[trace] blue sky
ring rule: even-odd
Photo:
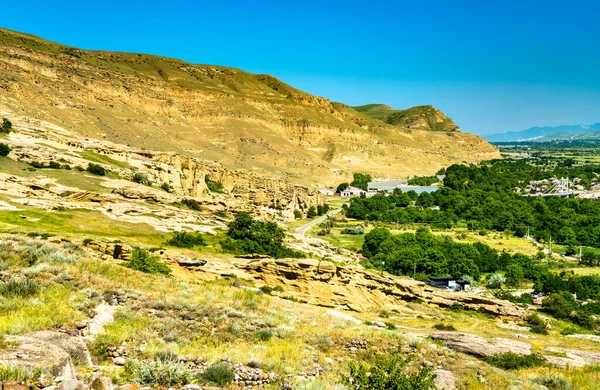
[[[251,72],[271,74],[300,89],[352,105],[382,103],[398,108],[432,103],[449,115],[466,131],[480,134],[518,130],[537,125],[586,124],[600,121],[600,1],[511,0],[347,1],[210,1],[176,0],[166,1],[40,1],[22,0],[2,4],[1,26],[81,48],[148,53],[179,58],[192,62],[237,67]]]

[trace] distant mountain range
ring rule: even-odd
[[[600,139],[600,123],[595,123],[590,125],[570,125],[534,127],[525,130],[514,132],[498,133],[482,136],[490,142],[513,142],[522,141],[543,142],[557,140],[577,140]]]

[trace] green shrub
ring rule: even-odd
[[[376,357],[376,364],[369,366],[365,363],[350,363],[349,368],[350,372],[348,376],[342,376],[342,383],[352,390],[430,390],[435,388],[434,382],[435,376],[431,373],[432,369],[429,367],[422,368],[416,373],[405,372],[404,368],[410,362],[402,358],[401,352],[394,352],[384,356],[380,355]]]
[[[303,215],[301,211],[297,209],[295,210],[294,211],[294,218],[297,219],[301,219]]]
[[[545,321],[536,314],[530,314],[529,316],[525,318],[525,322],[530,326],[531,332],[539,334],[548,334],[548,330]]]
[[[223,363],[217,363],[219,364],[214,364],[207,368],[203,374],[202,374],[201,378],[204,383],[213,384],[222,387],[226,386],[233,382],[234,375],[229,366]]]
[[[133,181],[139,184],[150,186],[152,185],[152,181],[150,180],[149,179],[147,175],[142,173],[136,173],[133,177]]]
[[[131,259],[127,262],[124,265],[132,269],[152,274],[157,274],[170,275],[172,271],[170,268],[160,261],[158,256],[149,255],[151,254],[146,250],[141,248],[137,248],[132,251]]]
[[[93,163],[89,163],[87,169],[88,172],[93,174],[96,175],[102,176],[106,175],[107,170],[101,166]]]
[[[266,286],[262,286],[259,288],[262,293],[270,295],[273,291],[278,292],[284,292],[284,291],[283,287],[280,286],[272,287],[265,285]]]
[[[209,191],[213,192],[222,193],[224,188],[222,183],[218,181],[214,181],[210,179],[208,175],[206,175],[205,178],[205,182]]]
[[[161,189],[169,193],[172,192],[173,189],[172,188],[167,182],[163,182],[161,185]]]
[[[445,331],[456,331],[456,329],[454,326],[450,324],[438,323],[433,326],[435,329]]]
[[[207,244],[201,234],[198,233],[196,234],[185,232],[176,232],[174,236],[165,243],[168,245],[173,246],[181,248],[192,248],[195,246],[203,246]]]
[[[45,168],[45,165],[37,161],[32,161],[28,164],[34,168],[40,169]]]
[[[262,328],[255,331],[253,336],[256,340],[263,341],[268,341],[276,334],[270,329],[266,328]]]
[[[359,225],[355,226],[345,229],[342,233],[346,234],[355,235],[361,235],[365,233],[365,229],[363,225]]]
[[[534,354],[526,355],[522,355],[511,352],[505,352],[507,353],[498,354],[487,357],[483,359],[488,363],[501,369],[510,370],[535,367],[544,365],[547,362],[541,356]]]
[[[55,161],[50,161],[48,165],[48,168],[53,169],[60,169],[62,168],[61,164]]]
[[[571,390],[571,387],[565,379],[554,375],[546,376],[537,377],[534,381],[534,383],[544,386],[547,390]]]
[[[4,118],[3,119],[2,127],[0,129],[0,133],[4,133],[7,134],[11,132],[13,128],[12,129],[12,124],[8,119]]]
[[[0,143],[0,156],[4,157],[8,156],[8,155],[12,149],[9,146],[9,145],[2,143]]]
[[[315,218],[313,217],[317,216],[317,212],[314,206],[312,206],[308,209],[307,214],[307,218]]]
[[[20,297],[25,298],[36,294],[39,292],[40,288],[39,284],[36,281],[27,279],[23,280],[12,278],[5,282],[0,282],[0,296]]]
[[[568,326],[561,330],[560,334],[563,335],[567,335],[576,334],[580,333],[580,330],[576,327],[572,326]]]
[[[131,376],[136,383],[158,386],[170,387],[171,386],[181,386],[190,383],[192,379],[192,375],[190,371],[186,366],[167,356],[167,357],[149,361],[128,361],[125,367],[126,372]]]

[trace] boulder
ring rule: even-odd
[[[89,366],[93,365],[90,353],[83,339],[71,336],[65,333],[53,331],[39,331],[28,335],[32,338],[58,346],[67,352],[75,363],[85,364]]]
[[[580,367],[590,365],[595,365],[600,364],[600,353],[587,351],[576,350],[558,347],[546,347],[547,351],[564,353],[567,357],[551,356],[543,356],[550,363],[560,368],[566,368],[567,366],[574,367]]]
[[[439,369],[431,372],[436,375],[434,380],[435,390],[454,390],[456,386],[455,383],[456,381],[454,375],[451,371]]]
[[[360,325],[364,322],[356,318],[351,315],[335,310],[326,310],[325,314],[331,317],[341,320],[345,322],[349,322],[356,325]]]
[[[496,338],[488,339],[472,334],[456,332],[436,332],[431,337],[435,340],[440,340],[448,347],[456,351],[482,357],[485,357],[508,352],[524,355],[531,355],[531,344],[504,338]]]
[[[100,376],[93,380],[90,386],[91,390],[112,390],[113,387],[111,378]]]
[[[0,353],[0,365],[20,367],[27,369],[40,368],[54,376],[61,376],[66,379],[71,379],[76,377],[77,373],[70,354],[60,345],[54,344],[55,340],[51,339],[45,340],[28,335],[24,336],[7,336],[6,341],[15,345],[11,350]]]

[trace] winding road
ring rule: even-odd
[[[316,225],[317,225],[323,222],[329,217],[334,215],[342,211],[342,207],[338,209],[334,210],[320,217],[315,219],[304,225],[298,228],[293,232],[297,236],[301,236],[303,237],[307,231]]]

